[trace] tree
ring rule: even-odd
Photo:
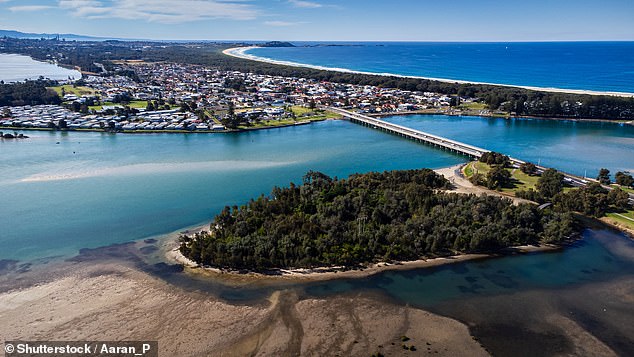
[[[226,207],[216,218],[209,231],[180,237],[180,249],[183,254],[202,264],[237,269],[259,269],[342,265],[350,267],[378,261],[411,260],[431,255],[489,251],[508,246],[536,243],[541,240],[559,241],[568,236],[572,226],[572,216],[550,210],[539,210],[534,205],[524,204],[514,205],[510,199],[491,196],[462,195],[441,192],[449,183],[445,178],[427,169],[351,175],[348,179],[339,180],[319,172],[309,171],[303,178],[303,184],[298,186],[291,183],[287,188],[275,187],[269,196],[261,196],[240,207]]]
[[[537,168],[536,165],[530,162],[526,162],[519,165],[521,166],[519,167],[522,172],[529,175],[533,175],[537,172]]]
[[[629,194],[619,188],[614,189],[610,190],[607,196],[610,204],[614,205],[617,209],[624,210],[628,209],[630,207],[629,200]]]
[[[473,174],[469,179],[470,182],[475,185],[484,185],[485,183],[485,179],[484,175],[478,172],[477,172]]]
[[[492,189],[500,189],[504,187],[508,187],[511,182],[511,173],[502,166],[495,165],[491,169],[487,174],[486,180],[486,184],[487,188]]]
[[[608,169],[604,168],[602,168],[599,172],[599,176],[598,174],[597,179],[601,184],[605,185],[609,185],[611,182],[610,176],[610,172]]]
[[[500,165],[504,167],[505,167],[509,166],[510,162],[510,158],[507,156],[500,153],[494,152],[485,152],[480,156],[479,161],[485,163],[489,165]]]
[[[553,197],[558,193],[562,191],[563,187],[563,181],[564,175],[554,169],[548,169],[543,172],[536,185],[537,189],[545,199],[549,199]]]
[[[615,174],[615,182],[619,185],[627,187],[634,187],[634,177],[628,172],[620,172],[620,171]]]

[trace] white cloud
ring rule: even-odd
[[[277,20],[275,21],[265,21],[264,24],[269,26],[280,27],[294,26],[297,25],[305,23],[303,22],[293,22],[281,21]]]
[[[302,0],[288,0],[290,1],[288,2],[297,7],[304,8],[319,8],[323,6],[324,5],[315,2]]]
[[[240,20],[246,20],[253,19],[257,16],[257,12],[253,6],[239,1],[213,0],[183,0],[179,1],[165,0],[113,0],[109,1],[99,0],[59,0],[59,7],[70,11],[74,16],[92,18],[117,18],[131,20],[145,20],[150,22],[171,23],[181,23],[220,18],[226,18]]]
[[[22,6],[17,6],[9,7],[8,9],[13,12],[32,12],[39,11],[52,8],[52,6],[40,5],[26,5]]]

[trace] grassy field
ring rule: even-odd
[[[521,190],[536,189],[536,186],[539,176],[531,176],[524,173],[521,170],[513,168],[506,168],[506,170],[510,172],[513,183],[513,187],[506,187],[501,189],[501,191],[510,194],[514,194],[516,191]],[[488,165],[477,160],[466,165],[463,171],[464,175],[469,178],[477,172],[485,176],[492,168]],[[570,191],[574,187],[564,186],[564,192]]]
[[[67,94],[73,94],[78,96],[89,95],[94,95],[95,91],[92,89],[88,87],[83,87],[81,86],[75,87],[72,85],[62,85],[64,86],[50,87],[48,88],[51,89],[55,91],[59,96],[62,96],[62,90]]]
[[[341,115],[332,112],[320,110],[319,109],[313,110],[309,108],[301,106],[292,106],[290,109],[296,116],[298,120],[302,120],[306,118],[318,117],[324,119],[337,119],[341,118]]]
[[[277,127],[287,126],[292,125],[303,122],[310,122],[323,120],[328,119],[323,115],[321,116],[315,116],[298,118],[297,120],[290,119],[274,120],[264,120],[254,124],[250,126],[240,125],[239,129],[249,130],[258,129]]]
[[[606,216],[610,219],[615,221],[631,229],[634,229],[634,210],[628,210],[628,211],[616,213],[614,212],[608,213]]]
[[[147,101],[132,101],[127,104],[118,103],[106,102],[102,103],[102,105],[90,106],[89,107],[90,110],[100,110],[105,106],[118,106],[116,105],[125,106],[129,106],[130,108],[141,109],[145,109],[147,106]]]
[[[634,189],[627,187],[614,184],[611,185],[611,186],[616,188],[620,188],[620,189],[629,193],[633,193],[634,195]]]
[[[486,104],[484,103],[474,102],[471,102],[467,103],[462,103],[457,107],[461,109],[472,110],[483,110],[488,108]]]

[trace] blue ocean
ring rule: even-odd
[[[327,44],[305,43],[294,43],[297,47],[258,48],[247,51],[247,54],[274,60],[324,67],[376,73],[381,73],[510,85],[582,90],[634,93],[634,42],[553,42],[531,43],[471,43],[389,42],[383,43],[366,42],[362,43],[331,43]]]

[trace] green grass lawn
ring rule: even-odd
[[[611,186],[616,188],[620,188],[620,189],[629,193],[630,193],[634,194],[634,189],[627,187],[614,184],[611,185]]]
[[[611,219],[631,229],[634,229],[634,209],[633,211],[632,209],[627,211],[615,213],[616,212],[607,213],[606,216]]]
[[[466,165],[463,171],[463,174],[468,178],[470,178],[474,173],[473,164],[475,163],[471,162]]]
[[[250,126],[240,125],[239,128],[242,129],[256,129],[263,128],[280,126],[293,125],[297,123],[309,121],[308,122],[323,120],[327,119],[325,115],[319,116],[313,116],[307,117],[297,118],[297,120],[293,120],[292,118],[277,120],[263,120]]]
[[[75,87],[72,85],[62,85],[64,86],[50,87],[48,88],[51,89],[55,91],[59,96],[62,96],[62,89],[64,90],[65,94],[73,94],[78,96],[89,95],[94,95],[95,93],[96,92],[92,89],[88,87],[83,87],[81,86]]]
[[[506,168],[506,170],[510,172],[513,183],[513,187],[508,187],[502,188],[502,192],[513,194],[519,190],[535,189],[539,176],[531,176],[524,173],[521,170],[513,168]],[[485,176],[492,168],[488,165],[479,161],[475,161],[470,163],[465,167],[464,172],[465,176],[469,178],[470,177],[477,172]]]
[[[472,110],[483,110],[488,108],[486,104],[484,103],[475,102],[472,102],[468,103],[462,103],[457,107],[461,109]]]
[[[100,105],[93,106],[89,106],[89,109],[94,110],[100,110],[105,106],[129,106],[130,108],[141,109],[145,109],[147,106],[147,101],[132,101],[127,104],[119,103],[105,102]]]
[[[303,120],[307,118],[311,118],[316,117],[323,119],[337,119],[341,118],[341,115],[333,112],[318,109],[312,110],[309,108],[301,106],[292,106],[290,109],[296,116],[298,120]]]
[[[299,106],[293,106],[289,109],[298,117],[303,115],[313,113],[314,111],[307,107]]]

